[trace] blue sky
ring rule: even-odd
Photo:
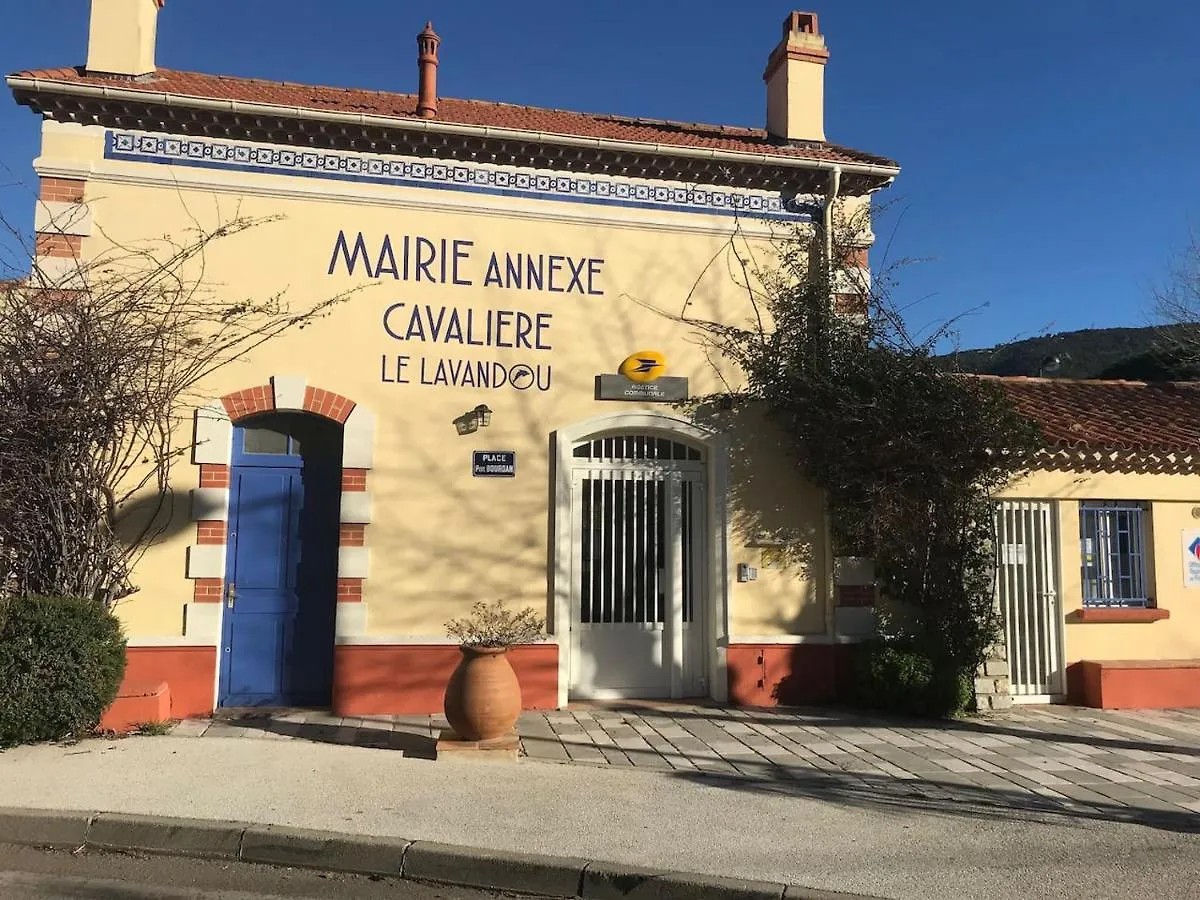
[[[826,79],[826,130],[830,140],[893,157],[903,166],[872,258],[920,258],[903,271],[898,296],[915,328],[975,310],[958,322],[959,342],[968,347],[1074,328],[1147,324],[1153,318],[1149,292],[1200,217],[1200,137],[1194,43],[1200,32],[1200,6],[1175,0],[1146,0],[1133,6],[1108,0],[1015,0],[1002,4],[826,0],[812,4],[832,52]],[[761,73],[789,6],[761,0],[613,0],[587,4],[545,0],[440,3],[405,0],[169,0],[160,18],[158,64],[174,68],[409,92],[415,88],[415,35],[429,17],[443,38],[440,90],[445,95],[671,119],[762,126],[766,108]],[[0,36],[0,67],[7,71],[82,63],[86,54],[88,0],[6,4]],[[32,161],[37,151],[37,119],[8,100],[0,105],[0,215],[27,233],[32,223]]]

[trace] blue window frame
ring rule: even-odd
[[[1109,607],[1142,608],[1151,605],[1147,593],[1145,565],[1145,549],[1147,541],[1145,505],[1141,503],[1100,501],[1080,503],[1080,517],[1083,603],[1084,607]]]

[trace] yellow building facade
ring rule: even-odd
[[[735,265],[740,253],[768,261],[779,240],[809,240],[833,208],[859,208],[898,174],[894,162],[824,142],[821,87],[827,54],[813,14],[791,14],[766,68],[767,129],[694,126],[439,98],[436,89],[439,38],[429,28],[418,38],[420,78],[416,95],[286,85],[173,71],[155,64],[157,0],[93,0],[87,67],[17,73],[8,80],[18,100],[43,114],[37,227],[41,278],[79,288],[111,259],[251,220],[258,224],[209,245],[202,263],[180,273],[222,302],[280,296],[296,311],[345,295],[324,316],[263,345],[206,381],[186,436],[191,459],[172,471],[171,525],[136,567],[136,592],[116,607],[129,636],[130,679],[168,682],[174,715],[205,713],[219,705],[329,705],[347,714],[433,712],[458,654],[443,626],[481,600],[535,608],[548,618],[548,641],[512,651],[529,707],[561,706],[572,698],[699,697],[769,701],[800,648],[820,676],[798,698],[831,696],[834,648],[865,633],[870,608],[838,609],[820,496],[799,480],[781,445],[760,422],[729,423],[718,409],[683,413],[676,402],[735,385],[739,374],[704,345],[688,318],[745,324],[755,314]],[[783,559],[774,548],[800,534],[810,547],[803,561]]]
[[[37,271],[43,280],[73,290],[134,250],[161,259],[169,246],[239,224],[178,274],[221,303],[282,297],[297,312],[340,298],[312,323],[263,344],[200,384],[194,411],[175,439],[189,453],[173,468],[167,528],[134,569],[136,592],[116,606],[129,639],[129,685],[166,683],[173,716],[203,715],[220,706],[328,706],[345,715],[436,712],[459,653],[444,627],[478,601],[502,600],[546,615],[548,640],[511,651],[528,708],[560,707],[575,699],[700,697],[757,705],[830,702],[846,680],[849,646],[874,633],[874,574],[864,560],[833,558],[821,495],[800,479],[781,438],[759,417],[691,401],[736,384],[740,374],[705,343],[689,318],[744,325],[755,315],[740,266],[748,258],[767,265],[782,241],[811,242],[834,213],[860,211],[899,174],[895,162],[825,141],[822,85],[829,54],[813,13],[791,13],[764,69],[766,129],[751,129],[599,116],[438,96],[439,37],[428,27],[418,38],[416,93],[397,94],[295,85],[177,71],[157,65],[154,45],[161,0],[93,0],[86,67],[21,72],[7,78],[17,100],[42,115]],[[1000,599],[1008,617],[1008,657],[993,693],[1031,700],[1082,696],[1084,661],[1200,657],[1189,593],[1176,582],[1172,548],[1193,512],[1191,480],[1176,474],[1064,474],[1048,469],[1013,486],[1002,504]],[[1156,598],[1131,626],[1084,605],[1086,571],[1078,533],[1090,499],[1146,502],[1153,525],[1137,555]],[[865,268],[871,235],[863,234],[857,262]]]

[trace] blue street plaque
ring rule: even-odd
[[[472,473],[474,477],[515,477],[516,451],[473,451],[473,458]]]

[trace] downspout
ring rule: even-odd
[[[835,204],[840,194],[841,180],[843,170],[841,165],[835,165],[829,172],[829,187],[823,213],[824,245],[824,261],[827,272],[832,279],[833,269],[833,252],[834,244],[833,240],[834,210]]]
[[[836,642],[836,603],[835,566],[832,523],[827,494],[822,498],[822,520],[825,537],[823,571],[825,586],[826,632],[831,643]],[[830,284],[831,293],[829,299],[830,304],[835,303],[832,292],[834,207],[840,193],[842,170],[841,166],[835,165],[829,172],[829,185],[823,213],[823,261]]]

